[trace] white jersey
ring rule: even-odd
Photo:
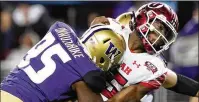
[[[122,63],[120,67],[117,71],[117,73],[114,73],[114,78],[111,82],[107,82],[107,88],[102,91],[101,96],[102,96],[104,101],[106,101],[118,92],[122,90],[123,88],[128,86],[131,85],[139,83],[147,87],[154,89],[159,88],[159,87],[163,82],[165,78],[165,75],[168,69],[167,69],[165,64],[164,61],[157,57],[152,55],[150,55],[147,53],[133,53],[129,50],[128,43],[129,36],[130,32],[131,32],[129,28],[124,26],[120,25],[116,20],[109,18],[110,25],[95,27],[92,29],[88,30],[88,32],[102,29],[103,28],[109,28],[120,34],[124,37],[125,42],[127,46],[126,47],[126,51],[124,52],[123,59]]]
[[[122,26],[120,25],[112,19],[109,19],[110,23],[110,25],[114,26],[115,30],[119,32],[124,32],[122,33],[118,33],[120,34],[124,37],[126,45],[126,50],[123,56],[123,61],[119,69],[118,68],[118,73],[114,74],[114,79],[109,83],[107,83],[107,89],[103,90],[101,94],[101,97],[102,95],[104,101],[108,100],[108,98],[111,98],[117,92],[122,90],[123,88],[128,86],[131,85],[139,83],[149,88],[155,89],[159,88],[164,81],[165,79],[165,74],[166,74],[168,70],[164,62],[161,58],[151,55],[150,55],[147,53],[132,53],[129,48],[128,45],[128,41],[130,32],[131,32],[128,26],[129,25],[124,25],[124,27],[120,27]]]

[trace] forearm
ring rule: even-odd
[[[144,86],[136,85],[132,85],[124,89],[115,95],[113,96],[115,97],[113,97],[106,102],[140,102],[140,99],[147,93],[148,93],[149,90],[143,87]]]
[[[95,93],[89,88],[87,86],[83,81],[78,81],[80,82],[75,83],[75,85],[73,85],[73,89],[76,91],[78,99],[78,102],[103,102],[103,101],[100,95]]]
[[[174,91],[178,93],[187,95],[197,97],[199,97],[199,83],[189,78],[182,75],[179,75],[178,73],[177,77],[177,81],[175,85],[169,88],[166,88],[173,91]]]
[[[131,102],[139,102],[136,97],[137,97],[136,94],[136,89],[137,91],[136,87],[129,86],[128,88],[124,89],[115,95],[113,96],[115,97],[113,97],[106,102],[127,102],[131,100]]]
[[[98,24],[102,24],[109,25],[110,24],[108,20],[105,16],[98,16],[100,17],[96,17],[91,23],[90,26],[92,26]]]

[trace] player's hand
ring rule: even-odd
[[[152,91],[150,90],[152,89],[147,89],[143,86],[138,84],[136,85],[131,85],[123,89],[112,97],[113,98],[111,98],[106,102],[140,102],[140,99],[150,91],[148,90]]]
[[[103,102],[102,98],[101,98],[100,94],[95,93],[87,86],[85,82],[81,81],[79,81],[73,84],[74,86],[73,90],[74,88],[77,94],[78,102]]]
[[[114,64],[116,65],[112,65],[109,69],[108,71],[104,72],[105,74],[106,81],[108,81],[108,82],[112,80],[113,80],[115,74],[117,73],[119,68],[120,68],[120,65],[118,64]]]
[[[112,65],[109,69],[108,72],[112,72],[110,73],[115,74],[117,73],[119,68],[120,68],[120,64],[116,64]]]
[[[98,16],[100,17],[96,17],[91,23],[90,26],[92,26],[96,24],[102,24],[109,25],[110,24],[108,20],[105,16]]]

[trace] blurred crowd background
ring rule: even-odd
[[[44,1],[12,1],[14,2],[1,1],[0,10],[1,15],[0,16],[1,25],[0,30],[0,51],[1,73],[1,80],[16,66],[29,49],[41,39],[46,33],[51,24],[57,21],[62,21],[68,24],[74,28],[79,36],[86,30],[93,19],[98,16],[103,16],[115,18],[122,13],[129,11],[136,10],[142,5],[150,1],[97,1],[59,1],[61,2],[53,1],[48,2]],[[167,1],[163,2],[169,5],[177,12],[179,19],[179,33],[178,37],[176,41],[166,53],[165,51],[165,57],[168,62],[168,67],[178,73],[182,74],[195,80],[199,81],[198,51],[198,36],[199,32],[198,27],[198,1]],[[173,92],[161,88],[154,93],[154,102],[188,102],[190,97],[183,95],[177,94]]]

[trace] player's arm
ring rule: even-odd
[[[72,85],[73,89],[74,90],[76,91],[78,98],[78,102],[103,102],[103,100],[100,95],[99,93],[105,88],[106,88],[106,74],[102,71],[96,70],[92,70],[94,71],[91,71],[87,73],[83,76],[83,81],[81,81],[77,82]]]
[[[90,26],[92,26],[98,24],[104,24],[109,25],[110,24],[108,19],[104,16],[98,16],[100,17],[96,17],[91,23]]]
[[[101,98],[100,94],[95,93],[86,85],[84,81],[79,81],[75,83],[72,85],[73,90],[75,90],[77,94],[78,100],[78,102],[103,102],[102,98]]]
[[[191,96],[194,96],[199,97],[199,83],[189,78],[179,74],[177,74],[174,72],[170,70],[167,73],[166,79],[164,83],[163,82],[163,87],[165,87],[165,88],[173,91],[179,93]]]
[[[131,12],[127,12],[125,13],[124,13],[120,15],[116,18],[116,22],[117,21],[123,25],[128,25],[130,20],[132,19],[133,15],[133,13]],[[110,23],[108,19],[109,18],[107,18],[104,16],[98,16],[100,17],[96,17],[91,23],[90,26],[92,26],[98,24],[104,24],[109,25]]]
[[[153,89],[151,89],[146,87],[140,84],[136,84],[138,85],[131,85],[125,88],[121,91],[119,92],[110,99],[106,102],[140,102],[141,98],[145,95]]]

